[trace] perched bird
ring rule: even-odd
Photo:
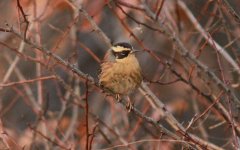
[[[133,47],[128,43],[115,43],[106,53],[103,62],[101,65],[101,72],[99,76],[99,82],[100,86],[104,89],[104,91],[114,94],[116,94],[116,96],[119,102],[121,96],[127,96],[128,103],[127,104],[127,108],[130,112],[133,106],[128,96],[128,95],[136,89],[141,84],[142,80],[141,69],[137,59],[135,56],[135,52],[137,52],[137,50],[133,50]]]

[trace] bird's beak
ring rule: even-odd
[[[142,52],[142,50],[132,50],[131,53]]]

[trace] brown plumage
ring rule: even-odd
[[[127,95],[134,91],[141,83],[142,81],[141,69],[137,59],[135,56],[135,51],[133,50],[131,45],[127,43],[117,43],[110,50],[109,49],[105,55],[103,62],[101,65],[101,72],[99,76],[99,80],[100,86],[102,86],[104,90],[113,94],[117,94],[121,96]]]

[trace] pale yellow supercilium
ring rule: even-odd
[[[125,51],[129,50],[130,52],[131,49],[120,46],[115,46],[111,48],[113,49],[112,50],[115,52],[119,52],[124,51],[127,50]]]

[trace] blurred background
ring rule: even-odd
[[[130,42],[135,49],[143,50],[137,56],[141,66],[145,82],[156,96],[165,104],[166,108],[188,132],[210,143],[225,149],[238,149],[240,144],[239,139],[239,102],[240,96],[239,79],[240,33],[240,4],[238,0],[201,1],[191,0],[86,0],[0,0],[0,101],[1,131],[0,149],[134,149],[159,149],[163,150],[186,148],[185,142],[189,140],[174,141],[172,137],[160,131],[148,122],[127,111],[123,105],[117,103],[115,99],[108,97],[97,87],[89,83],[83,78],[73,73],[69,67],[62,65],[55,59],[38,50],[34,44],[52,52],[69,64],[74,66],[84,73],[94,78],[97,84],[101,60],[109,48],[109,44],[102,34],[107,36],[112,44],[119,42]],[[161,114],[146,98],[147,97],[137,90],[129,96],[135,107],[145,115],[155,120],[170,131],[177,135],[177,131],[173,129]],[[174,35],[178,38],[185,48],[194,58],[192,59],[181,51],[181,47],[174,40]],[[222,82],[224,87],[211,76],[210,71]],[[202,70],[196,61],[208,67]],[[98,26],[102,31],[95,30]],[[226,52],[221,53],[220,47]],[[202,149],[196,146],[191,145],[197,149]],[[231,90],[230,95],[226,88]],[[84,12],[78,10],[82,8]]]

